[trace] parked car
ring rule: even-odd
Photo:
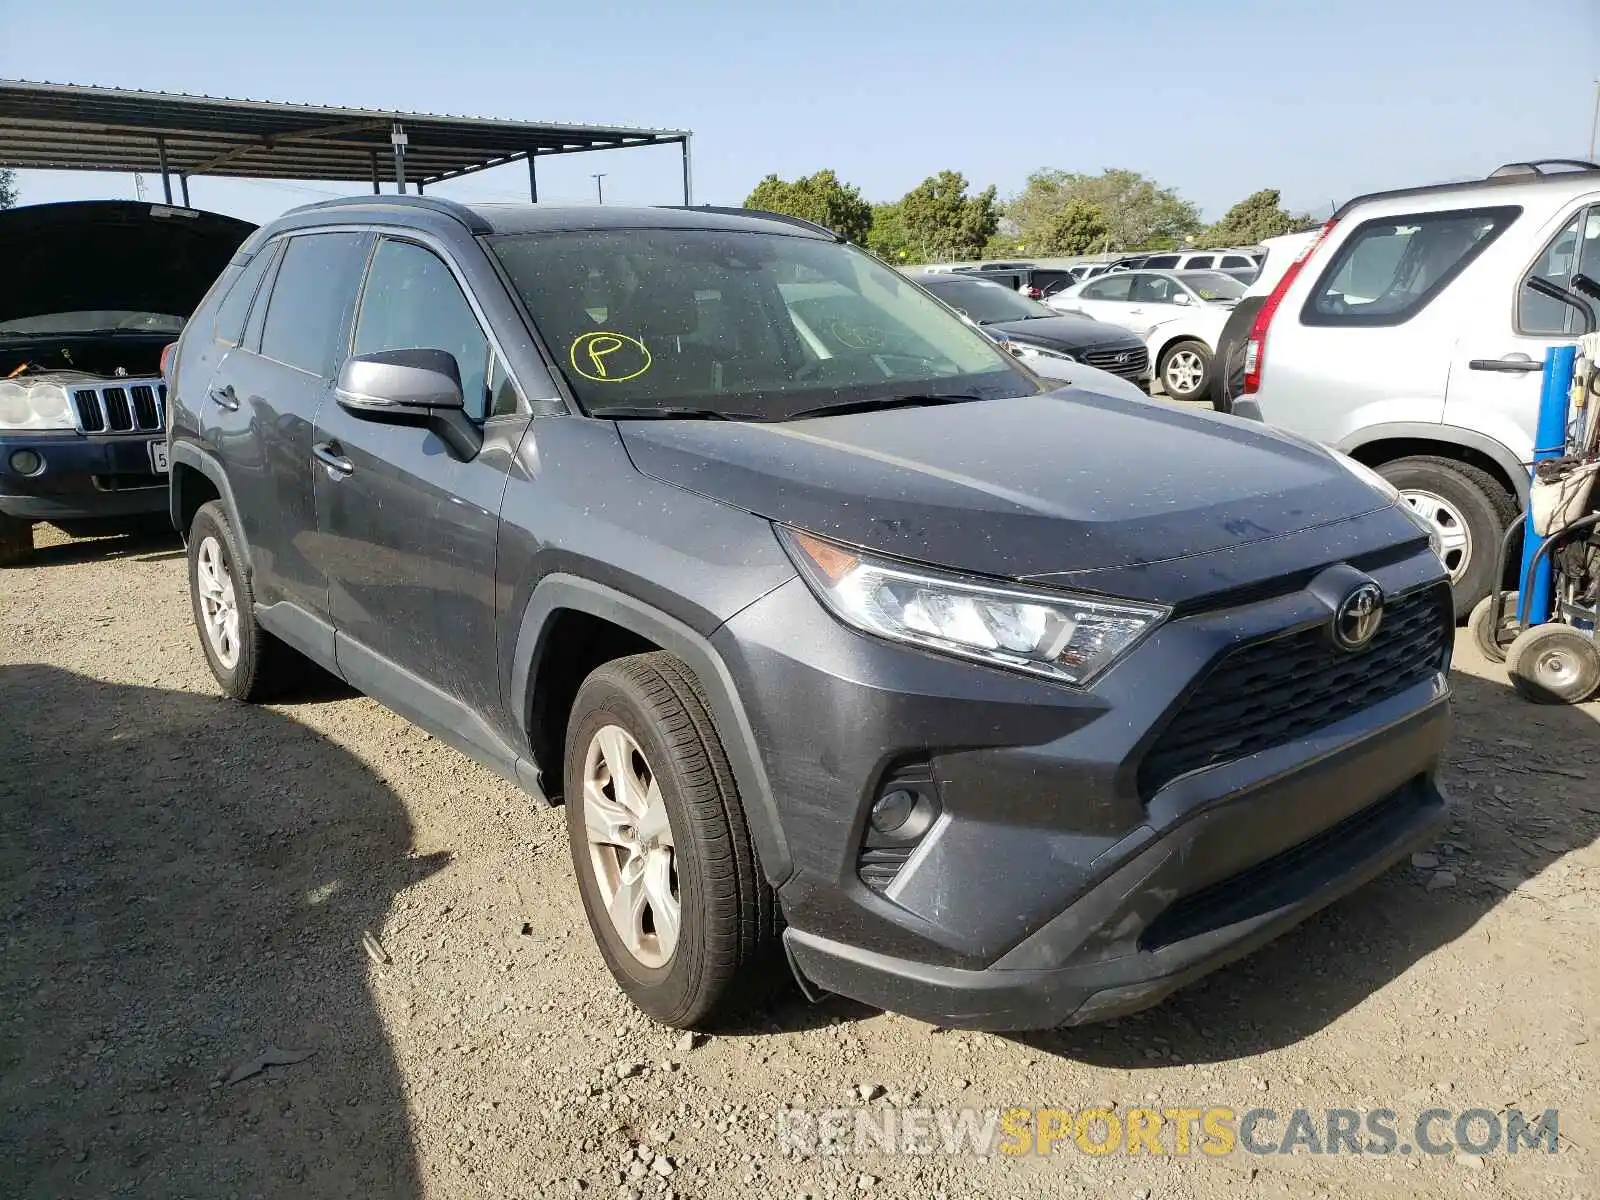
[[[1347,458],[1256,424],[1069,390],[1055,391],[906,278],[809,222],[735,210],[463,206],[427,197],[364,197],[287,213],[245,244],[185,331],[172,364],[172,515],[187,534],[192,603],[206,661],[228,696],[259,701],[287,683],[304,655],[542,797],[563,798],[578,887],[604,959],[625,992],[654,1019],[686,1027],[716,1021],[771,978],[778,949],[812,993],[835,992],[947,1025],[1020,1029],[1099,1019],[1137,1008],[1271,938],[1435,837],[1445,814],[1434,771],[1448,732],[1449,589],[1420,522],[1381,480]]]
[[[1261,267],[1229,314],[1215,344],[1214,366],[1208,378],[1207,390],[1214,408],[1221,412],[1232,412],[1234,400],[1242,393],[1245,370],[1245,348],[1257,313],[1278,282],[1298,257],[1315,243],[1318,233],[1314,230],[1278,236],[1263,240]]]
[[[977,266],[960,268],[948,274],[963,275],[978,275],[989,281],[999,283],[1028,298],[1037,300],[1058,291],[1075,281],[1066,268],[1044,268],[1026,264],[981,264]],[[929,270],[928,274],[946,274]]]
[[[33,552],[33,525],[46,520],[72,533],[94,533],[107,522],[166,511],[167,467],[161,354],[254,225],[218,214],[130,201],[90,201],[26,206],[0,212],[0,418],[0,566],[20,564]]]
[[[1115,271],[1142,269],[1147,270],[1173,270],[1177,271],[1210,270],[1233,275],[1247,282],[1259,272],[1259,254],[1254,251],[1230,250],[1209,250],[1205,251],[1163,252],[1129,256],[1112,263],[1111,269]]]
[[[1032,366],[1046,360],[1087,364],[1139,385],[1149,376],[1149,355],[1143,342],[1124,328],[1077,314],[1062,314],[1044,304],[1026,298],[991,280],[956,274],[929,274],[916,278],[927,290],[1007,345],[1015,355]]]
[[[1048,302],[1059,311],[1075,311],[1131,329],[1146,341],[1161,388],[1176,399],[1189,400],[1205,395],[1213,351],[1230,309],[1246,288],[1234,278],[1217,272],[1176,272],[1133,270],[1107,274],[1063,290]]]
[[[1358,197],[1341,207],[1303,258],[1294,260],[1254,318],[1246,349],[1244,380],[1233,410],[1342,448],[1378,470],[1439,530],[1455,590],[1457,615],[1465,615],[1490,591],[1501,534],[1526,501],[1543,356],[1552,345],[1574,342],[1581,327],[1576,310],[1528,286],[1537,277],[1565,287],[1580,272],[1600,279],[1600,168],[1591,163],[1510,164],[1485,180],[1406,189]]]

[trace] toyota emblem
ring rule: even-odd
[[[1364,648],[1376,634],[1382,621],[1384,601],[1382,592],[1376,583],[1367,582],[1359,585],[1346,595],[1335,613],[1332,629],[1333,640],[1342,649],[1353,652]]]

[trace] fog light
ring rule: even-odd
[[[917,804],[917,795],[903,788],[889,791],[879,797],[871,809],[870,820],[873,828],[880,833],[892,833],[902,828],[910,818]]]
[[[44,463],[42,457],[35,451],[26,449],[14,452],[10,458],[10,465],[13,471],[24,476],[33,476],[43,471]]]

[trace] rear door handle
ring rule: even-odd
[[[229,384],[219,388],[213,387],[209,393],[211,399],[222,408],[229,411],[236,411],[240,406],[233,386]]]
[[[343,476],[350,476],[354,470],[353,462],[339,452],[339,448],[335,442],[316,443],[312,448],[313,457],[331,471]]]
[[[1474,359],[1469,361],[1468,366],[1470,370],[1479,371],[1510,373],[1522,373],[1543,370],[1542,362],[1518,355],[1497,359]]]

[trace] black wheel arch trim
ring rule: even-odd
[[[537,583],[520,623],[513,663],[510,700],[518,729],[528,730],[531,685],[544,644],[544,633],[558,611],[571,609],[606,620],[639,635],[678,657],[692,670],[704,690],[736,780],[747,821],[759,855],[764,876],[775,889],[793,874],[793,865],[772,790],[751,725],[730,672],[708,638],[679,619],[614,588],[578,576],[555,573]]]
[[[1520,507],[1526,508],[1529,495],[1529,471],[1513,452],[1496,439],[1468,429],[1446,425],[1421,422],[1394,422],[1365,428],[1338,443],[1336,449],[1348,454],[1374,443],[1395,440],[1413,440],[1435,442],[1445,449],[1452,444],[1481,453],[1493,461],[1511,482]]]
[[[253,575],[253,563],[249,544],[238,516],[238,508],[226,473],[222,465],[213,455],[190,442],[177,440],[169,445],[170,466],[182,465],[196,470],[206,477],[216,488],[227,515],[244,562],[244,569]],[[177,532],[186,540],[188,531],[181,519],[182,505],[177,473],[170,475],[169,490],[169,516]]]

